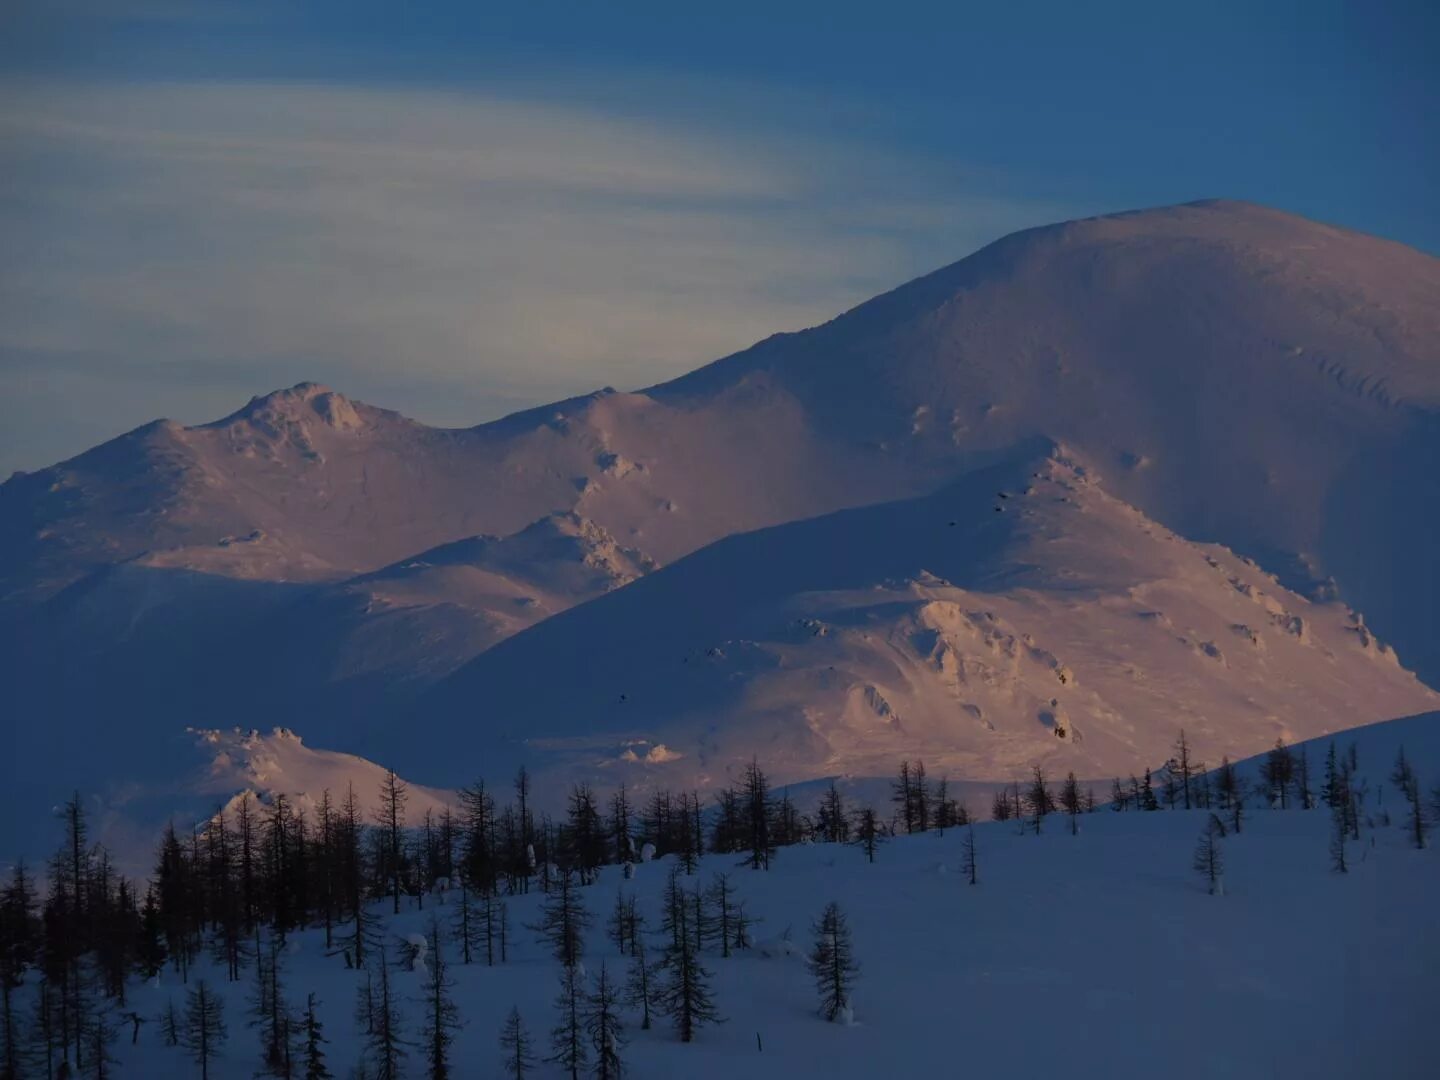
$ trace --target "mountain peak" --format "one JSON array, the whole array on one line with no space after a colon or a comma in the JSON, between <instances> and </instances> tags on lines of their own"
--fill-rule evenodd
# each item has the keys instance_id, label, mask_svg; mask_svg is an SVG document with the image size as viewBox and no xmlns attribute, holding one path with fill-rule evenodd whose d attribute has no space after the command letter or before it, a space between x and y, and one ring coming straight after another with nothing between
<instances>
[{"instance_id":1,"label":"mountain peak","mask_svg":"<svg viewBox=\"0 0 1440 1080\"><path fill-rule=\"evenodd\" d=\"M241 409L211 424L201 425L202 429L250 429L268 440L293 442L303 450L313 451L310 434L317 431L356 432L370 427L380 411L354 401L320 383L306 381L253 398Z\"/></svg>"}]
</instances>

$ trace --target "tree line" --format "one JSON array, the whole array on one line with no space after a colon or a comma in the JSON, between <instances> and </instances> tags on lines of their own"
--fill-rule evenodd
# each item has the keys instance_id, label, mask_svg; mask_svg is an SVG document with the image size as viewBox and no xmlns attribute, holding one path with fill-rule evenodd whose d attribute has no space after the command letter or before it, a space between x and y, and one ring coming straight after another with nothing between
<instances>
[{"instance_id":1,"label":"tree line","mask_svg":"<svg viewBox=\"0 0 1440 1080\"><path fill-rule=\"evenodd\" d=\"M752 947L755 917L736 893L732 869L768 870L782 848L799 843L852 844L871 861L891 836L965 828L963 871L973 885L978 879L972 816L944 779L932 783L922 762L906 760L891 784L891 814L853 803L833 781L805 812L752 761L736 783L702 801L698 792L656 790L638 802L623 785L602 801L585 783L570 788L559 817L538 809L529 773L518 771L503 804L483 781L460 791L458 807L410 816L408 786L388 771L367 815L352 786L338 802L327 791L309 808L280 793L264 801L247 792L184 833L171 824L162 833L150 879L140 886L119 873L103 846L94 844L79 794L62 807L63 839L47 865L43 898L25 864L17 864L0 895L0 1080L110 1075L116 1039L139 1040L146 1025L168 1046L191 1054L204 1077L229 1038L223 993L190 973L203 955L243 994L267 1074L317 1080L330 1075L315 998L293 1002L285 990L285 938L299 929L322 929L326 952L357 972L357 1010L367 1039L365 1077L392 1078L411 1045L403 1037L389 972L417 963L415 943L387 941L376 907L432 909L426 948L427 1006L423 1045L427 1076L449 1076L448 1049L457 1021L449 992L449 964L506 964L514 935L506 899L538 889L545 895L537 933L562 964L563 1065L578 1072L582 1057L603 1071L618 1067L623 1006L647 1029L656 1017L669 1019L684 1042L718 1018L706 963ZM1258 798L1278 809L1328 807L1332 817L1331 863L1336 872L1348 872L1347 844L1360 839L1361 822L1389 824L1389 814L1359 777L1356 747L1342 753L1331 743L1317 784L1305 751L1278 741L1250 781L1225 758L1213 772L1195 760L1183 731L1160 774L1113 781L1110 804L1115 812L1189 808L1210 811L1193 861L1213 892L1223 888L1223 838L1242 831L1246 805ZM605 931L628 967L621 980L604 965L592 981L579 974L583 933L592 921L582 895L606 864L624 866L675 855L657 928L649 929L633 895L621 890ZM1055 791L1041 767L1028 780L996 791L991 816L1038 834L1051 814L1063 814L1072 834L1098 803L1070 772ZM845 1013L853 970L848 942L828 908L818 924L813 962L825 968L821 1008L831 1020ZM1390 777L1411 843L1422 848L1440 805L1440 788L1424 800L1419 779L1402 750ZM142 1016L128 1005L128 980L152 978L173 970L185 990L158 1016ZM506 1027L507 1059L515 1076L532 1051L518 1013ZM704 853L732 856L731 870L691 883Z\"/></svg>"}]
</instances>

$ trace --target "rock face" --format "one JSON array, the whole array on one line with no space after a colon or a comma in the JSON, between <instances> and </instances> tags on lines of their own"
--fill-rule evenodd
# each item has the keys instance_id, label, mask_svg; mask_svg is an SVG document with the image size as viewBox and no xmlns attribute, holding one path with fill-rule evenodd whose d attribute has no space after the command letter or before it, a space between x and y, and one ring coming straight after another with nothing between
<instances>
[{"instance_id":1,"label":"rock face","mask_svg":"<svg viewBox=\"0 0 1440 1080\"><path fill-rule=\"evenodd\" d=\"M1073 625L1174 644L1168 660L1147 662L1135 685L1234 683L1227 708L1250 711L1249 673L1301 648L1366 659L1336 664L1336 701L1371 700L1362 671L1398 688L1395 659L1436 683L1440 671L1440 262L1405 247L1246 204L1210 202L1081 221L1019 233L806 332L779 335L673 382L630 394L606 390L465 430L436 430L309 383L257 399L227 418L195 429L157 421L53 467L0 484L0 672L27 733L16 750L48 755L48 729L117 740L201 723L294 727L320 746L374 748L434 681L544 632L555 615L578 602L603 613L648 584L649 572L739 533L886 503L913 505L996 463L1045 459L1052 445L1158 530L1225 547L1279 577L1276 583L1218 550L1212 572L1245 609L1198 620L1142 592L1124 621L1106 622L1123 589L1078 590L1095 617ZM1145 731L1173 723L1128 709L1123 725L1072 699L1111 691L1029 611L970 595L969 574L923 551L923 561L857 578L908 612L890 631L935 678L977 688L943 715L964 733L1032 724L1049 752L1126 739L1136 757L1152 752ZM788 670L772 624L693 645L729 662L736 710L805 698L808 720L775 729L822 763L864 717L906 734L950 730L890 675L858 664L837 711L818 673L782 693L745 663ZM1047 586L1093 579L1123 554L1057 537L1043 550ZM817 647L853 643L859 608L816 605L793 612L793 631ZM531 678L593 681L597 643L568 639ZM1341 640L1302 599L1337 598L1359 612ZM726 566L730 594L770 579L763 563ZM1259 750L1287 715L1278 700L1242 751ZM578 717L613 729L602 700L566 700ZM999 522L1016 519L1024 484L985 510ZM538 730L557 728L539 696L519 711ZM478 731L496 723L479 688L470 711ZM668 766L701 743L666 734ZM706 720L718 745L732 719L716 711ZM1002 549L1015 574L1031 573L1012 547ZM808 591L797 582L771 582L776 596ZM1281 606L1275 611L1245 598L1243 585Z\"/></svg>"}]
</instances>

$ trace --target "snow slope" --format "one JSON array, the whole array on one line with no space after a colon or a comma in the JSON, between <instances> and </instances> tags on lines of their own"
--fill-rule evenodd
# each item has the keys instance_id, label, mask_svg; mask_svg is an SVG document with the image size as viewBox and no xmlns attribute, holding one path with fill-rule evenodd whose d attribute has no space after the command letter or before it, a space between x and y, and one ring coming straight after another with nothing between
<instances>
[{"instance_id":1,"label":"snow slope","mask_svg":"<svg viewBox=\"0 0 1440 1080\"><path fill-rule=\"evenodd\" d=\"M263 662L274 680L294 688L291 694L345 700L379 684L392 692L441 677L498 642L567 608L621 587L655 568L654 559L621 544L604 528L573 512L552 514L507 537L477 536L433 548L381 569L311 591L303 599L276 612L257 629L268 640Z\"/></svg>"},{"instance_id":2,"label":"snow slope","mask_svg":"<svg viewBox=\"0 0 1440 1080\"><path fill-rule=\"evenodd\" d=\"M283 584L239 581L219 575L163 575L135 562L115 567L49 602L50 619L32 621L7 657L16 674L7 698L17 722L5 732L11 760L42 764L18 772L11 785L14 810L0 821L0 851L35 833L36 819L76 788L94 795L117 837L153 825L180 807L167 802L163 813L136 816L135 793L209 795L215 789L198 783L185 728L294 722L329 746L354 745L370 720L508 635L577 603L621 586L654 567L646 556L620 545L603 529L573 513L548 517L507 538L476 536L336 584ZM73 753L76 727L85 732L86 754ZM22 722L59 715L74 723ZM98 701L93 688L106 687L111 695Z\"/></svg>"},{"instance_id":3,"label":"snow slope","mask_svg":"<svg viewBox=\"0 0 1440 1080\"><path fill-rule=\"evenodd\" d=\"M755 755L784 783L833 774L887 775L901 757L923 756L932 773L973 781L1009 780L1037 763L1087 776L1125 775L1164 760L1176 726L1184 726L1203 760L1245 757L1281 737L1294 740L1439 706L1440 696L1418 681L1343 603L1308 601L1221 546L1191 544L1109 494L1100 478L1061 447L980 471L931 496L838 513L725 540L617 592L540 625L483 654L419 701L402 743L377 730L372 753L412 771L437 767L422 748L439 743L452 749L435 778L459 785L475 761L569 769L606 781L683 786L723 783Z\"/></svg>"},{"instance_id":4,"label":"snow slope","mask_svg":"<svg viewBox=\"0 0 1440 1080\"><path fill-rule=\"evenodd\" d=\"M1440 673L1435 548L1424 539L1440 502L1434 463L1440 455L1440 270L1435 259L1398 245L1245 203L1207 202L1061 224L1017 234L810 331L777 336L674 382L635 394L597 393L466 430L436 430L309 383L269 395L215 424L190 429L159 421L62 464L0 485L0 595L27 604L119 561L258 580L328 580L368 571L475 533L507 535L553 512L576 511L663 563L733 532L931 490L1035 435L1062 441L1106 468L1117 494L1173 529L1248 553L1299 587L1334 576L1349 599L1426 672Z\"/></svg>"},{"instance_id":5,"label":"snow slope","mask_svg":"<svg viewBox=\"0 0 1440 1080\"><path fill-rule=\"evenodd\" d=\"M388 770L358 756L307 746L296 733L278 727L267 733L254 730L192 729L146 743L144 754L131 757L106 780L77 789L90 819L92 841L106 846L120 872L142 879L152 872L156 843L168 822L184 833L223 810L230 813L245 792L267 804L281 794L314 821L321 796L327 789L338 806L352 785L361 813L369 820L380 810L379 790ZM7 869L19 856L33 865L42 865L42 838L55 821L54 808L42 806L5 829L6 848L0 861ZM417 822L429 811L437 813L446 805L456 805L455 793L411 783L407 810ZM26 835L17 830L22 823L33 830Z\"/></svg>"},{"instance_id":6,"label":"snow slope","mask_svg":"<svg viewBox=\"0 0 1440 1080\"><path fill-rule=\"evenodd\" d=\"M24 836L23 807L57 802L74 786L146 773L158 746L189 727L288 726L320 745L426 764L433 755L404 727L426 683L518 630L476 661L495 685L437 694L436 731L463 721L469 756L506 756L518 737L549 736L546 752L697 761L751 744L759 722L726 735L731 704L773 721L776 759L831 768L906 743L974 769L989 754L1006 769L1038 747L1103 763L1130 745L1141 757L1171 714L1218 726L1214 746L1257 747L1278 729L1303 733L1426 707L1432 700L1371 643L1371 625L1423 679L1440 679L1440 468L1440 263L1405 247L1243 203L1205 202L1051 226L1018 234L809 331L777 336L671 383L635 393L603 391L465 430L436 430L308 382L255 400L227 418L192 429L161 420L50 468L0 484L0 669L9 759L29 763L0 812ZM1042 545L1045 586L970 608L978 571L927 551L897 551L877 532L842 581L816 578L849 544L844 517L791 534L826 545L786 556L794 581L775 581L760 558L726 561L762 539L704 550L686 575L717 566L726 577L693 585L711 611L655 610L655 626L602 619L649 603L646 578L603 596L612 583L756 528L934 497L977 469L1012 459L1038 440L1061 444L1155 526L1250 556L1299 595L1288 595L1220 552L1203 588L1186 573L1175 598L1132 596L1156 572L1139 563L1109 581L1103 572L1140 537ZM1232 575L1297 614L1301 598L1337 595L1365 617L1367 629L1315 615L1317 645L1307 645L1225 582ZM968 639L968 610L1007 619L963 693L922 643ZM822 642L718 617L744 600L777 604L794 595L804 617L842 628ZM1076 685L1054 684L1081 738L1059 746L1040 716L1054 670L1028 654L1025 633L1080 674ZM473 569L410 564L480 534L515 542L515 560L490 543ZM701 676L672 677L666 665L729 640L752 641ZM659 713L650 701L616 714L630 688L704 691ZM543 521L583 521L576 544L533 544L523 531ZM654 675L614 651L640 626L657 652ZM532 621L583 600L585 636ZM608 552L614 566L575 569L578 549ZM872 621L896 642L892 657L863 639ZM1097 577L1087 589L1062 589L1065 573Z\"/></svg>"},{"instance_id":7,"label":"snow slope","mask_svg":"<svg viewBox=\"0 0 1440 1080\"><path fill-rule=\"evenodd\" d=\"M981 882L972 888L959 872L963 833L927 834L887 842L871 866L857 848L822 845L782 849L769 873L736 868L734 856L707 855L686 887L727 871L758 924L759 948L727 958L707 956L724 1025L701 1029L695 1044L681 1044L664 1021L648 1032L628 1013L627 1075L635 1077L859 1078L881 1075L1086 1075L1162 1071L1179 1080L1430 1076L1440 1037L1429 1015L1440 989L1440 947L1433 925L1433 903L1440 886L1440 848L1408 848L1402 828L1377 817L1396 747L1402 743L1427 789L1440 775L1440 712L1348 732L1371 795L1361 841L1350 844L1351 873L1329 871L1327 812L1252 810L1241 835L1223 839L1226 895L1209 896L1190 865L1206 812L1097 813L1082 817L1078 837L1052 816L1041 835L1017 835L1012 823L982 823L974 831ZM558 966L523 925L536 920L540 895L508 899L515 943L508 965L452 965L463 1026L454 1049L458 1076L500 1076L496 1036L513 1003L546 1054ZM286 959L288 994L297 1001L317 993L337 1076L359 1061L362 1046L351 1014L358 979L313 931L295 935ZM816 1015L813 985L796 951L809 947L809 925L830 898L847 913L861 970L854 994L854 1026L829 1025ZM618 891L634 892L653 928L670 860L643 865L629 883L611 866L581 895L598 920L586 941L585 970L625 971L602 925ZM249 1078L259 1066L259 1038L240 1019L249 984L226 985L220 970L208 976L225 998L231 1034L215 1080ZM123 1037L116 1048L122 1078L188 1074L180 1051L162 1046L157 1024L147 1024L133 1049ZM153 1015L184 991L168 971L157 986L135 987L131 1005ZM386 923L391 939L425 930L430 912L454 910L431 897L423 915L412 908ZM418 978L398 973L410 1034L419 1024ZM536 1078L564 1076L554 1065L540 1065ZM1312 764L1323 758L1325 743L1307 746ZM420 1075L419 1051L412 1051L407 1075Z\"/></svg>"}]
</instances>

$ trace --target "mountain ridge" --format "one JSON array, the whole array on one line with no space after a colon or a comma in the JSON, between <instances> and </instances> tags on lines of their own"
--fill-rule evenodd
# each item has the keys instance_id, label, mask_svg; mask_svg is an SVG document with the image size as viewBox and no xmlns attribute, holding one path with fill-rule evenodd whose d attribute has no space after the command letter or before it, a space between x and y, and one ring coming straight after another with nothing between
<instances>
[{"instance_id":1,"label":"mountain ridge","mask_svg":"<svg viewBox=\"0 0 1440 1080\"><path fill-rule=\"evenodd\" d=\"M290 727L335 750L361 752L457 666L556 632L514 616L529 596L547 618L570 619L647 584L654 566L673 566L729 538L855 510L930 498L981 470L1055 444L1103 478L1105 493L1189 543L1215 543L1260 564L1301 600L1342 600L1364 616L1343 639L1382 638L1424 679L1440 685L1440 550L1430 541L1440 516L1440 261L1400 245L1246 204L1204 202L1043 227L1014 235L808 330L773 337L682 377L638 392L597 391L468 428L435 429L308 382L260 397L210 425L153 422L56 465L0 484L0 670L19 714L54 722L24 738L24 753L39 756L60 732L171 731L195 724ZM523 582L453 592L448 570L413 575L403 604L373 603L381 582L359 580L480 535L509 539L569 514L603 532L620 562L616 590L572 548L544 555ZM287 663L264 650L303 624L306 638ZM1195 654L1181 651L1157 676L1188 671ZM1222 682L1244 673L1217 665L1203 669ZM547 599L544 581L575 579ZM583 642L564 663L589 663Z\"/></svg>"}]
</instances>

